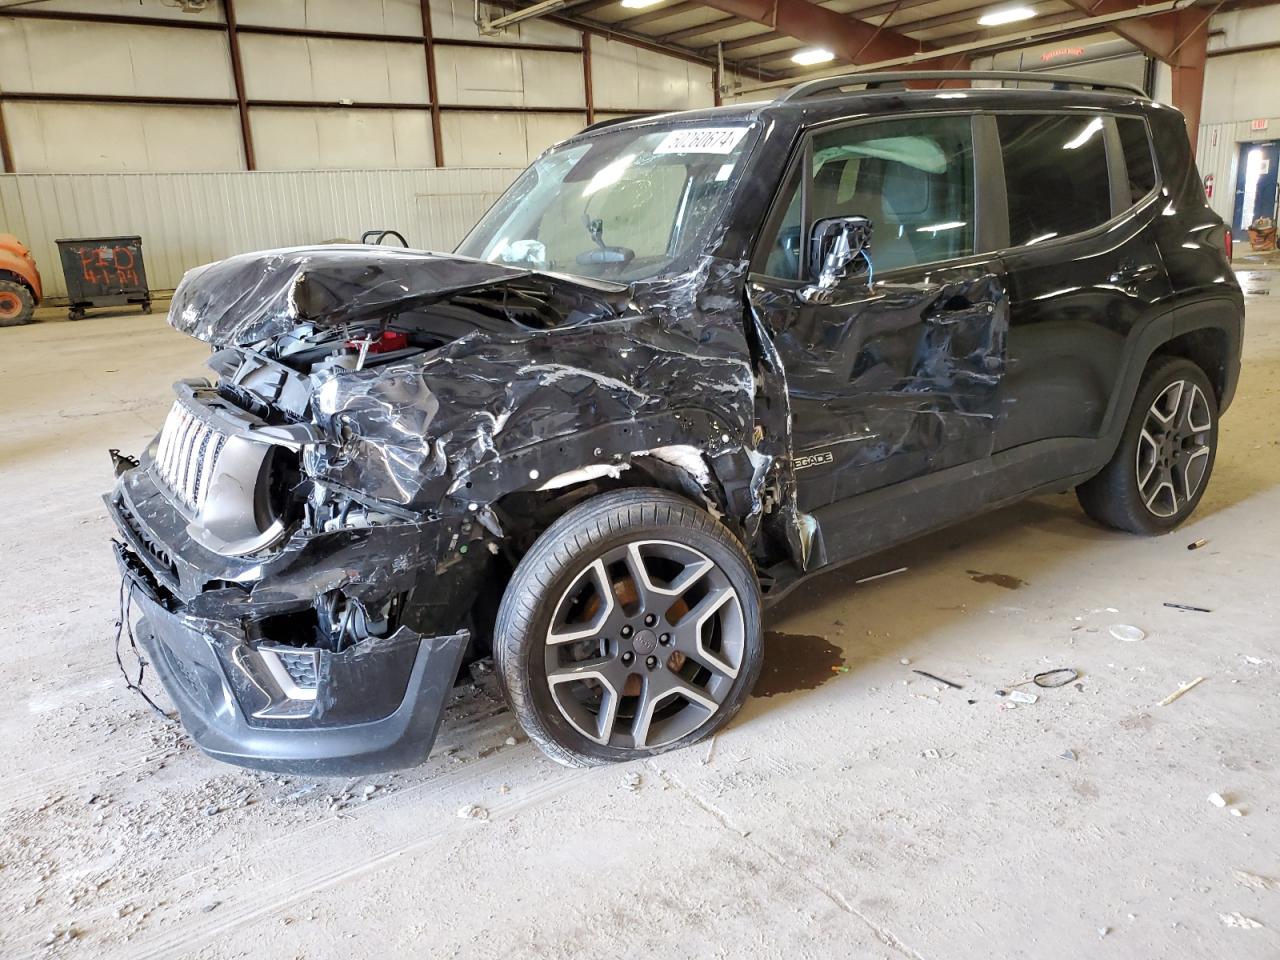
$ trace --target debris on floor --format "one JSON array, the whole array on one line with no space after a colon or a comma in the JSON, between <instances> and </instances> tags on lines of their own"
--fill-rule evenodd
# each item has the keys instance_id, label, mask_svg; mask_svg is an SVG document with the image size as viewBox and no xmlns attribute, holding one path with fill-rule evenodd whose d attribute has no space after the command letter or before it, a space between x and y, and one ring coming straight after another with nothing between
<instances>
[{"instance_id":1,"label":"debris on floor","mask_svg":"<svg viewBox=\"0 0 1280 960\"><path fill-rule=\"evenodd\" d=\"M1241 885L1254 889L1280 892L1280 880L1255 874L1242 870L1233 870L1233 878Z\"/></svg>"},{"instance_id":2,"label":"debris on floor","mask_svg":"<svg viewBox=\"0 0 1280 960\"><path fill-rule=\"evenodd\" d=\"M489 811L485 808L481 806L473 804L468 804L458 809L457 816L462 819L467 819L476 820L484 822L489 820Z\"/></svg>"},{"instance_id":3,"label":"debris on floor","mask_svg":"<svg viewBox=\"0 0 1280 960\"><path fill-rule=\"evenodd\" d=\"M892 570L862 578L854 581L855 584L862 584L889 577L907 572L908 568L904 566Z\"/></svg>"},{"instance_id":4,"label":"debris on floor","mask_svg":"<svg viewBox=\"0 0 1280 960\"><path fill-rule=\"evenodd\" d=\"M1009 700L1016 703L1027 704L1035 704L1038 700L1038 696L1020 691L1015 690L1008 693Z\"/></svg>"},{"instance_id":5,"label":"debris on floor","mask_svg":"<svg viewBox=\"0 0 1280 960\"><path fill-rule=\"evenodd\" d=\"M1059 755L1060 758L1070 761L1077 761L1077 754L1071 749L1064 749Z\"/></svg>"},{"instance_id":6,"label":"debris on floor","mask_svg":"<svg viewBox=\"0 0 1280 960\"><path fill-rule=\"evenodd\" d=\"M1162 605L1167 608L1178 609L1178 610L1194 612L1211 613L1211 609L1193 605L1171 602L1166 602Z\"/></svg>"},{"instance_id":7,"label":"debris on floor","mask_svg":"<svg viewBox=\"0 0 1280 960\"><path fill-rule=\"evenodd\" d=\"M638 790L643 782L642 776L639 772L631 771L624 775L623 783L624 787L630 791L634 792Z\"/></svg>"},{"instance_id":8,"label":"debris on floor","mask_svg":"<svg viewBox=\"0 0 1280 960\"><path fill-rule=\"evenodd\" d=\"M1038 673L1031 678L1037 687L1050 689L1065 686L1080 679L1080 671L1070 668L1058 668Z\"/></svg>"},{"instance_id":9,"label":"debris on floor","mask_svg":"<svg viewBox=\"0 0 1280 960\"><path fill-rule=\"evenodd\" d=\"M1181 686L1176 690L1157 704L1163 706L1169 705L1205 680L1205 677L1201 676Z\"/></svg>"},{"instance_id":10,"label":"debris on floor","mask_svg":"<svg viewBox=\"0 0 1280 960\"><path fill-rule=\"evenodd\" d=\"M1223 924L1229 927L1241 929L1260 929L1264 926L1259 922L1243 915L1238 912L1227 913L1219 914L1219 918Z\"/></svg>"},{"instance_id":11,"label":"debris on floor","mask_svg":"<svg viewBox=\"0 0 1280 960\"><path fill-rule=\"evenodd\" d=\"M1115 638L1122 641L1131 642L1135 642L1143 640L1146 636L1146 632L1135 626L1127 624L1116 624L1111 626L1109 632Z\"/></svg>"},{"instance_id":12,"label":"debris on floor","mask_svg":"<svg viewBox=\"0 0 1280 960\"><path fill-rule=\"evenodd\" d=\"M1207 539L1202 538L1194 541L1186 546L1189 551L1198 549L1204 546L1209 542Z\"/></svg>"},{"instance_id":13,"label":"debris on floor","mask_svg":"<svg viewBox=\"0 0 1280 960\"><path fill-rule=\"evenodd\" d=\"M962 685L921 670L915 669L912 672L942 684L953 689L963 689Z\"/></svg>"},{"instance_id":14,"label":"debris on floor","mask_svg":"<svg viewBox=\"0 0 1280 960\"><path fill-rule=\"evenodd\" d=\"M1214 792L1209 795L1207 799L1210 803L1219 808L1225 808L1227 805L1227 801L1221 794Z\"/></svg>"}]
</instances>

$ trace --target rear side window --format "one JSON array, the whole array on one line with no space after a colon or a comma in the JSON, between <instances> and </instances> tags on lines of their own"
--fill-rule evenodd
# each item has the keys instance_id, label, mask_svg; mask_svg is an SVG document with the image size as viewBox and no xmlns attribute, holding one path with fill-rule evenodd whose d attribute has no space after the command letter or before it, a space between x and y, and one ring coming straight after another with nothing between
<instances>
[{"instance_id":1,"label":"rear side window","mask_svg":"<svg viewBox=\"0 0 1280 960\"><path fill-rule=\"evenodd\" d=\"M1039 115L1001 115L996 118L1006 178L1011 245L1020 246L1090 230L1112 217L1104 120L1101 116Z\"/></svg>"},{"instance_id":2,"label":"rear side window","mask_svg":"<svg viewBox=\"0 0 1280 960\"><path fill-rule=\"evenodd\" d=\"M1154 189L1157 182L1151 144L1146 122L1137 118L1117 117L1116 122L1127 171L1127 191L1126 198L1128 205L1134 205Z\"/></svg>"}]
</instances>

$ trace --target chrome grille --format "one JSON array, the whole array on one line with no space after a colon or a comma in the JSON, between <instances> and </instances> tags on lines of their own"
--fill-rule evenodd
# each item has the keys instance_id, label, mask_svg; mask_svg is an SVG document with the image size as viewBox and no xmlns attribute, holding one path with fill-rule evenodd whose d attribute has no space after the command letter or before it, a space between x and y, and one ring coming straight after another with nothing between
<instances>
[{"instance_id":1,"label":"chrome grille","mask_svg":"<svg viewBox=\"0 0 1280 960\"><path fill-rule=\"evenodd\" d=\"M226 436L192 413L182 402L178 400L172 407L161 434L155 460L155 470L158 477L173 494L190 509L198 512L202 507L213 477L218 458L226 441Z\"/></svg>"}]
</instances>

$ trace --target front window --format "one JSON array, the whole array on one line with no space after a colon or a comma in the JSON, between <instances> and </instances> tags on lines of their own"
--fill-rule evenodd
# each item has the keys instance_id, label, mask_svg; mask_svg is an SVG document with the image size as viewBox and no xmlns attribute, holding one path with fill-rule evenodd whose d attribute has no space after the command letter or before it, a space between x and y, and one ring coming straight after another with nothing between
<instances>
[{"instance_id":1,"label":"front window","mask_svg":"<svg viewBox=\"0 0 1280 960\"><path fill-rule=\"evenodd\" d=\"M871 259L877 273L971 255L975 248L975 208L973 147L970 118L964 115L910 118L858 123L815 134L811 142L811 164L803 186L795 175L787 188L792 191L776 232L765 244L765 274L795 281L807 276L815 265L804 263L804 238L819 219L858 216L870 218L874 231L870 247ZM803 202L802 189L808 191L807 205Z\"/></svg>"},{"instance_id":2,"label":"front window","mask_svg":"<svg viewBox=\"0 0 1280 960\"><path fill-rule=\"evenodd\" d=\"M681 270L706 249L726 215L729 199L741 176L755 131L750 125L679 124L657 128L621 129L552 148L527 169L458 247L458 254L504 264L624 283Z\"/></svg>"}]
</instances>

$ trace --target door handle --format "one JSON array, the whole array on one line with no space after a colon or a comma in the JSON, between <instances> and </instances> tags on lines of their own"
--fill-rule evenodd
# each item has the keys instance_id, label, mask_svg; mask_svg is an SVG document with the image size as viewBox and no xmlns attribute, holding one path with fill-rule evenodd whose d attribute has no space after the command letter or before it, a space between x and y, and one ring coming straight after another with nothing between
<instances>
[{"instance_id":1,"label":"door handle","mask_svg":"<svg viewBox=\"0 0 1280 960\"><path fill-rule=\"evenodd\" d=\"M1154 264L1142 264L1124 263L1109 278L1111 283L1120 285L1153 279L1159 272L1160 268Z\"/></svg>"}]
</instances>

